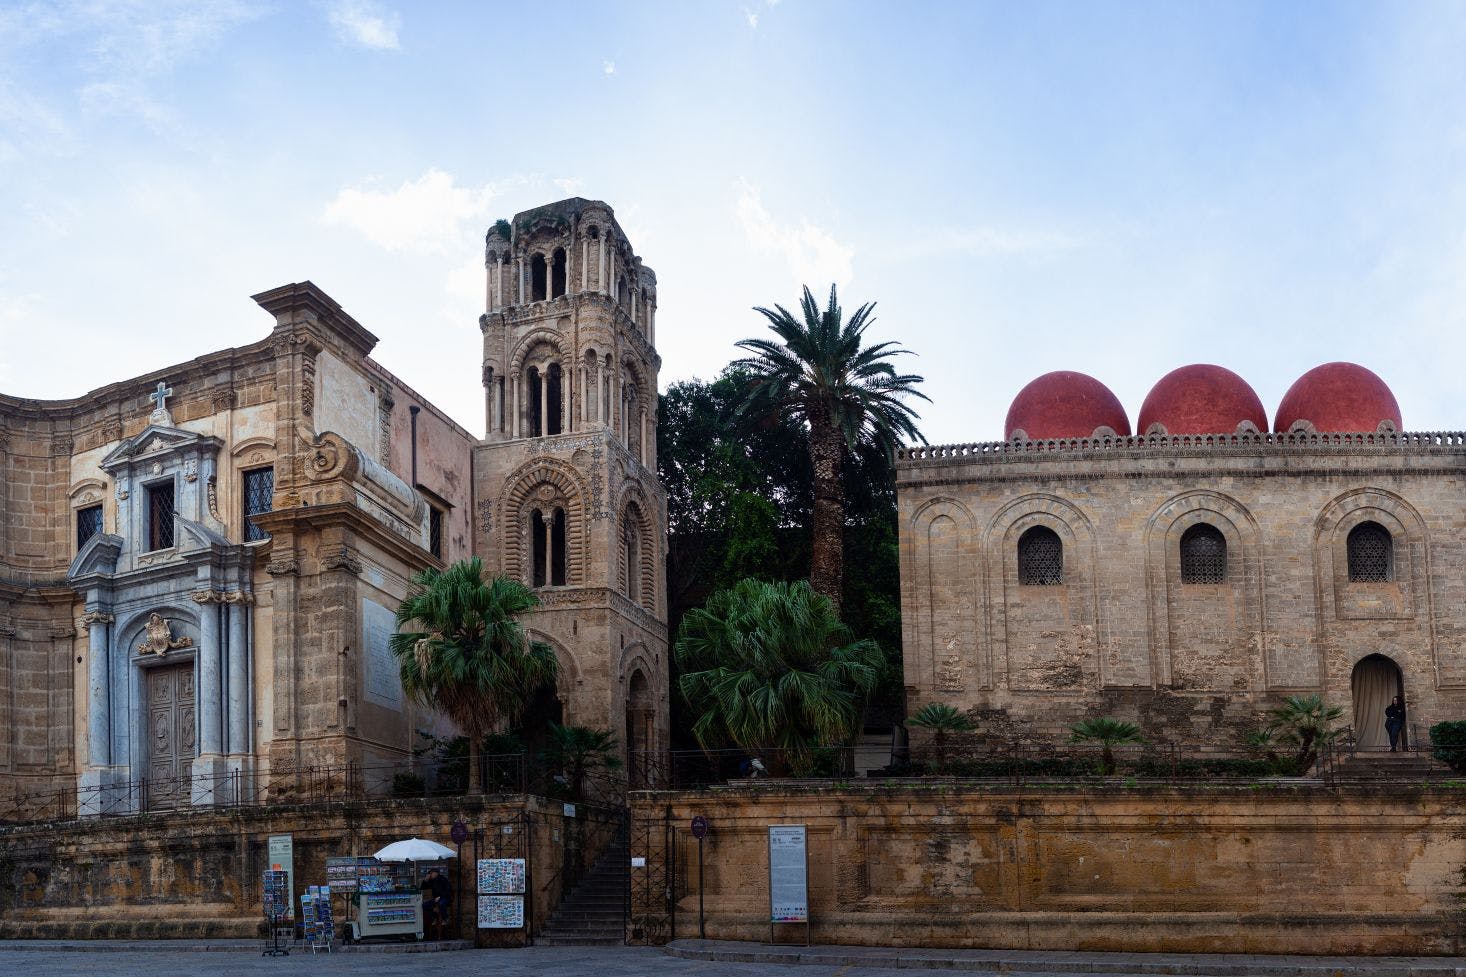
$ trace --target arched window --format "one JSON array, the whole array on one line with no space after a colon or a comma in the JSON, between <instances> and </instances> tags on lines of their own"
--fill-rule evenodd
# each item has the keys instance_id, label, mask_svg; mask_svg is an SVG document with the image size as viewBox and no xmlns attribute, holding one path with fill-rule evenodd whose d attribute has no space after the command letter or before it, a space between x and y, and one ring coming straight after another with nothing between
<instances>
[{"instance_id":1,"label":"arched window","mask_svg":"<svg viewBox=\"0 0 1466 977\"><path fill-rule=\"evenodd\" d=\"M629 502L622 515L621 530L620 576L625 594L632 602L651 609L653 601L650 581L644 579L643 569L644 548L650 545L650 540L646 538L645 526L641 508L634 502Z\"/></svg>"},{"instance_id":2,"label":"arched window","mask_svg":"<svg viewBox=\"0 0 1466 977\"><path fill-rule=\"evenodd\" d=\"M1020 585L1041 586L1061 585L1063 581L1062 541L1056 532L1045 526L1036 526L1025 531L1019 539L1017 549L1018 575Z\"/></svg>"},{"instance_id":3,"label":"arched window","mask_svg":"<svg viewBox=\"0 0 1466 977\"><path fill-rule=\"evenodd\" d=\"M525 406L527 415L528 434L532 437L542 436L544 432L543 422L542 395L542 386L543 380L539 367L530 367L527 372L528 390L527 402Z\"/></svg>"},{"instance_id":4,"label":"arched window","mask_svg":"<svg viewBox=\"0 0 1466 977\"><path fill-rule=\"evenodd\" d=\"M1198 524L1187 529L1181 537L1180 548L1181 575L1183 584L1221 584L1226 580L1226 539L1219 530L1209 524Z\"/></svg>"},{"instance_id":5,"label":"arched window","mask_svg":"<svg viewBox=\"0 0 1466 977\"><path fill-rule=\"evenodd\" d=\"M562 506L546 510L537 508L532 511L530 524L532 564L531 573L531 586L536 588L548 586L565 586L568 576L568 557L566 543L566 515Z\"/></svg>"},{"instance_id":6,"label":"arched window","mask_svg":"<svg viewBox=\"0 0 1466 977\"><path fill-rule=\"evenodd\" d=\"M547 289L548 279L545 255L536 253L531 260L531 301L541 301L547 297Z\"/></svg>"},{"instance_id":7,"label":"arched window","mask_svg":"<svg viewBox=\"0 0 1466 977\"><path fill-rule=\"evenodd\" d=\"M564 248L557 248L554 252L552 258L550 285L550 297L556 297L564 295L566 291L567 257Z\"/></svg>"},{"instance_id":8,"label":"arched window","mask_svg":"<svg viewBox=\"0 0 1466 977\"><path fill-rule=\"evenodd\" d=\"M1347 539L1348 578L1350 582L1387 582L1393 580L1393 542L1390 532L1378 523L1370 521L1359 524L1349 532Z\"/></svg>"},{"instance_id":9,"label":"arched window","mask_svg":"<svg viewBox=\"0 0 1466 977\"><path fill-rule=\"evenodd\" d=\"M548 435L556 435L562 433L562 384L561 369L559 364L552 364L548 366L546 381L547 385L546 400L546 421L545 430Z\"/></svg>"}]
</instances>

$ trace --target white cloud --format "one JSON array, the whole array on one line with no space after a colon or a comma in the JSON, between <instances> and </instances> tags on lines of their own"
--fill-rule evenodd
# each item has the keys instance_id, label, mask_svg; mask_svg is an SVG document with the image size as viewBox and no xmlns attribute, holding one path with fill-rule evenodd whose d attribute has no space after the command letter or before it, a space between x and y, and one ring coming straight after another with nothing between
<instances>
[{"instance_id":1,"label":"white cloud","mask_svg":"<svg viewBox=\"0 0 1466 977\"><path fill-rule=\"evenodd\" d=\"M751 29L757 29L759 21L759 14L745 6L742 11L748 24Z\"/></svg>"},{"instance_id":2,"label":"white cloud","mask_svg":"<svg viewBox=\"0 0 1466 977\"><path fill-rule=\"evenodd\" d=\"M328 8L328 15L339 40L375 50L397 50L400 46L398 36L400 17L394 12L388 11L370 0L337 0Z\"/></svg>"},{"instance_id":3,"label":"white cloud","mask_svg":"<svg viewBox=\"0 0 1466 977\"><path fill-rule=\"evenodd\" d=\"M751 245L762 252L776 254L786 261L800 284L807 284L817 292L827 283L846 285L853 277L854 249L838 241L826 230L802 218L798 225L778 223L763 205L759 190L741 178L734 185L738 195L735 207L735 214Z\"/></svg>"},{"instance_id":4,"label":"white cloud","mask_svg":"<svg viewBox=\"0 0 1466 977\"><path fill-rule=\"evenodd\" d=\"M490 204L499 192L494 186L468 187L456 186L452 175L436 169L431 169L417 180L405 182L394 191L376 189L373 181L341 190L321 215L324 223L349 227L379 246L390 251L424 254L454 254L465 238L467 222L485 219Z\"/></svg>"},{"instance_id":5,"label":"white cloud","mask_svg":"<svg viewBox=\"0 0 1466 977\"><path fill-rule=\"evenodd\" d=\"M616 65L614 61L607 60L603 62L603 71L605 75L610 76L616 74Z\"/></svg>"}]
</instances>

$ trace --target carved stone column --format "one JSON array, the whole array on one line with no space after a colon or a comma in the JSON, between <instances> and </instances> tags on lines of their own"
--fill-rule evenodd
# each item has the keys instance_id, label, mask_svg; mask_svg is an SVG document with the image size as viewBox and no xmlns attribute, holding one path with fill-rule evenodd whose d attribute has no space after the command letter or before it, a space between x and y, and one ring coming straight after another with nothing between
<instances>
[{"instance_id":1,"label":"carved stone column","mask_svg":"<svg viewBox=\"0 0 1466 977\"><path fill-rule=\"evenodd\" d=\"M211 756L223 753L223 717L222 700L223 696L220 655L220 636L218 603L219 595L210 589L193 593L191 598L200 605L200 639L198 651L198 700L200 735L199 747L201 756Z\"/></svg>"},{"instance_id":2,"label":"carved stone column","mask_svg":"<svg viewBox=\"0 0 1466 977\"><path fill-rule=\"evenodd\" d=\"M80 623L88 632L88 699L87 703L88 763L93 766L106 766L111 764L111 718L109 652L109 626L114 620L113 616L99 611L85 613Z\"/></svg>"},{"instance_id":3,"label":"carved stone column","mask_svg":"<svg viewBox=\"0 0 1466 977\"><path fill-rule=\"evenodd\" d=\"M249 653L247 621L250 613L250 593L234 590L223 594L228 620L228 693L227 697L228 719L227 752L232 755L248 755L251 751L249 720L251 700L248 665Z\"/></svg>"}]
</instances>

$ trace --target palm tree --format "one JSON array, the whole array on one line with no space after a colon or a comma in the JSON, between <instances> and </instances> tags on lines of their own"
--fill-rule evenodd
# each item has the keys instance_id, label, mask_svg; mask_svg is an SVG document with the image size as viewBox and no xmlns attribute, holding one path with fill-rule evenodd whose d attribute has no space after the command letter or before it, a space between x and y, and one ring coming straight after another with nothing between
<instances>
[{"instance_id":1,"label":"palm tree","mask_svg":"<svg viewBox=\"0 0 1466 977\"><path fill-rule=\"evenodd\" d=\"M1304 774L1316 763L1320 746L1330 743L1343 731L1334 728L1333 724L1343 713L1343 707L1326 705L1319 694L1287 696L1280 705L1271 710L1269 728L1274 731L1280 741L1296 745L1298 749L1295 759L1297 774Z\"/></svg>"},{"instance_id":2,"label":"palm tree","mask_svg":"<svg viewBox=\"0 0 1466 977\"><path fill-rule=\"evenodd\" d=\"M923 377L898 374L887 360L906 351L887 341L862 348L863 335L873 320L874 302L863 305L845 322L832 284L827 308L820 310L807 286L801 301L802 322L782 306L755 309L767 319L778 340L746 339L736 345L753 354L730 365L750 374L739 404L741 416L758 418L783 417L807 426L809 453L813 471L813 499L811 584L834 602L837 614L842 597L844 504L841 476L845 452L863 447L876 449L891 458L899 440L924 440L914 424L918 415L899 398L910 396L930 400L914 388Z\"/></svg>"},{"instance_id":3,"label":"palm tree","mask_svg":"<svg viewBox=\"0 0 1466 977\"><path fill-rule=\"evenodd\" d=\"M467 736L469 756L469 793L482 793L479 757L484 737L502 720L515 720L534 690L554 679L558 662L548 645L530 641L515 616L538 605L537 597L523 584L504 575L485 580L481 559L475 556L440 571L430 568L413 577L413 588L396 613L397 633L391 636L389 646L399 663L403 689L414 702L443 712Z\"/></svg>"},{"instance_id":4,"label":"palm tree","mask_svg":"<svg viewBox=\"0 0 1466 977\"><path fill-rule=\"evenodd\" d=\"M968 716L949 705L934 703L929 703L907 720L909 725L930 730L934 734L932 743L937 752L937 768L939 772L945 768L946 734L951 733L969 732L976 729L976 723Z\"/></svg>"},{"instance_id":5,"label":"palm tree","mask_svg":"<svg viewBox=\"0 0 1466 977\"><path fill-rule=\"evenodd\" d=\"M1144 742L1141 736L1139 727L1131 723L1111 718L1092 718L1083 721L1071 727L1071 742L1098 741L1103 744L1100 775L1107 776L1115 771L1115 761L1113 751L1115 745Z\"/></svg>"},{"instance_id":6,"label":"palm tree","mask_svg":"<svg viewBox=\"0 0 1466 977\"><path fill-rule=\"evenodd\" d=\"M682 672L678 687L698 717L691 730L703 749L729 744L754 752L779 750L797 774L810 768L815 747L845 744L857 733L865 699L875 687L884 659L879 645L870 640L853 641L831 601L805 581L771 583L745 578L731 588L713 593L703 607L689 611L683 618L674 652Z\"/></svg>"},{"instance_id":7,"label":"palm tree","mask_svg":"<svg viewBox=\"0 0 1466 977\"><path fill-rule=\"evenodd\" d=\"M621 767L621 761L617 754L616 736L610 730L550 723L549 741L543 754L546 769L556 769L566 774L567 785L574 799L581 801L586 777L597 770L614 770Z\"/></svg>"}]
</instances>

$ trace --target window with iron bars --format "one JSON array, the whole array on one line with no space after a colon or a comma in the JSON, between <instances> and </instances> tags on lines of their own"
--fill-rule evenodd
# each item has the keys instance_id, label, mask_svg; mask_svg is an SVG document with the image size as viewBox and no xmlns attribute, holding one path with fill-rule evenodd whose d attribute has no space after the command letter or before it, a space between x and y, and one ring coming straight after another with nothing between
<instances>
[{"instance_id":1,"label":"window with iron bars","mask_svg":"<svg viewBox=\"0 0 1466 977\"><path fill-rule=\"evenodd\" d=\"M1350 582L1388 582L1393 580L1393 549L1392 536L1386 528L1375 522L1364 522L1353 528L1347 538L1348 578Z\"/></svg>"},{"instance_id":2,"label":"window with iron bars","mask_svg":"<svg viewBox=\"0 0 1466 977\"><path fill-rule=\"evenodd\" d=\"M147 486L146 492L147 504L147 516L148 550L153 551L172 548L175 544L175 492L173 480Z\"/></svg>"},{"instance_id":3,"label":"window with iron bars","mask_svg":"<svg viewBox=\"0 0 1466 977\"><path fill-rule=\"evenodd\" d=\"M1222 584L1226 579L1226 540L1220 531L1211 525L1199 524L1186 529L1180 541L1180 558L1182 582L1186 584Z\"/></svg>"},{"instance_id":4,"label":"window with iron bars","mask_svg":"<svg viewBox=\"0 0 1466 977\"><path fill-rule=\"evenodd\" d=\"M1063 581L1062 540L1053 529L1037 525L1023 533L1018 542L1017 553L1019 584L1023 585L1042 586L1061 585Z\"/></svg>"},{"instance_id":5,"label":"window with iron bars","mask_svg":"<svg viewBox=\"0 0 1466 977\"><path fill-rule=\"evenodd\" d=\"M264 541L270 538L268 533L253 521L253 517L271 511L273 495L273 467L246 470L243 474L243 492L244 542Z\"/></svg>"},{"instance_id":6,"label":"window with iron bars","mask_svg":"<svg viewBox=\"0 0 1466 977\"><path fill-rule=\"evenodd\" d=\"M76 509L76 546L78 550L83 546L94 536L103 531L103 507L99 504Z\"/></svg>"}]
</instances>

